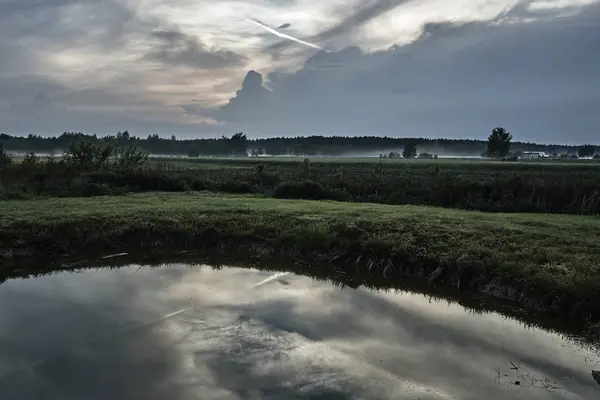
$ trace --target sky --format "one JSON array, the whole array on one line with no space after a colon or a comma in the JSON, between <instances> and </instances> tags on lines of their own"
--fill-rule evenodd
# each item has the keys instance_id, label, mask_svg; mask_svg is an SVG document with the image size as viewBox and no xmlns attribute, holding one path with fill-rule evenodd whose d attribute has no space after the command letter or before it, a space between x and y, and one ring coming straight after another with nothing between
<instances>
[{"instance_id":1,"label":"sky","mask_svg":"<svg viewBox=\"0 0 600 400\"><path fill-rule=\"evenodd\" d=\"M0 133L54 135L70 130L103 135L125 130L140 136L213 137L243 131L250 137L314 135L383 135L401 137L456 138L485 138L495 126L504 126L517 140L567 144L600 143L600 0L245 0L0 0Z\"/></svg>"}]
</instances>

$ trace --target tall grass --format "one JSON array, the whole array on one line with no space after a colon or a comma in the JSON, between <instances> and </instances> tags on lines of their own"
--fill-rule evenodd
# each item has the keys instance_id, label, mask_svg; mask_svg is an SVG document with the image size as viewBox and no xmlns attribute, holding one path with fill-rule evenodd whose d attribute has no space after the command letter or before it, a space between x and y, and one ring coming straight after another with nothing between
<instances>
[{"instance_id":1,"label":"tall grass","mask_svg":"<svg viewBox=\"0 0 600 400\"><path fill-rule=\"evenodd\" d=\"M51 159L43 160L28 156L22 163L5 163L0 166L0 199L27 198L42 196L88 196L118 194L126 192L207 190L231 193L256 193L279 198L327 199L340 201L424 205L498 212L531 212L594 215L600 213L600 166L594 165L534 165L506 163L450 163L443 161L439 163L314 163L310 161L273 163L253 162L233 163L229 159L204 168L202 163L192 167L189 162L169 162L165 160L137 160L132 167L128 162L106 160L99 164L81 168L67 159L58 161Z\"/></svg>"}]
</instances>

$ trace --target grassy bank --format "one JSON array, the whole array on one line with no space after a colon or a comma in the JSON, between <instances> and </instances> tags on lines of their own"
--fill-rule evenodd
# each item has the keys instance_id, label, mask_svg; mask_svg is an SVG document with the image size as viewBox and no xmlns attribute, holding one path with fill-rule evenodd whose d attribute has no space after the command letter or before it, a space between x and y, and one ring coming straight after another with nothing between
<instances>
[{"instance_id":1,"label":"grassy bank","mask_svg":"<svg viewBox=\"0 0 600 400\"><path fill-rule=\"evenodd\" d=\"M325 262L341 270L381 275L391 280L418 280L442 287L456 288L458 292L475 292L515 300L526 309L548 311L554 314L593 321L600 320L600 243L596 236L600 226L600 218L558 215L526 214L490 214L425 207L273 199L254 196L199 194L151 194L110 197L49 199L34 201L5 201L0 208L0 243L5 269L20 268L19 261L65 255L82 255L92 252L112 252L157 249L179 250L184 249L246 254L265 258L281 257L308 262Z\"/></svg>"}]
</instances>

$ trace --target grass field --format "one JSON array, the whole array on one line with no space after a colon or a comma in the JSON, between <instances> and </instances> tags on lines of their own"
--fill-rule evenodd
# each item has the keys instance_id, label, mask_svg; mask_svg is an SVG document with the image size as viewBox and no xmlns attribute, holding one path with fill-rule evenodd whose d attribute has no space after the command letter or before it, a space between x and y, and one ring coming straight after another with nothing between
<instances>
[{"instance_id":1,"label":"grass field","mask_svg":"<svg viewBox=\"0 0 600 400\"><path fill-rule=\"evenodd\" d=\"M414 159L395 159L372 157L308 157L311 163L337 165L342 166L352 164L360 165L380 163L390 167L426 168L434 165L455 167L459 169L487 169L494 167L504 170L543 170L553 168L593 168L600 168L600 161L588 159L564 160L522 160L514 162L509 162L480 158L462 158ZM249 157L245 158L233 157L200 157L196 158L184 157L170 157L152 156L150 159L151 163L168 163L183 168L203 168L219 166L228 167L247 167L261 163L274 166L280 165L285 167L291 164L302 164L307 157Z\"/></svg>"},{"instance_id":2,"label":"grass field","mask_svg":"<svg viewBox=\"0 0 600 400\"><path fill-rule=\"evenodd\" d=\"M79 198L54 198L32 201L3 201L0 210L0 244L6 262L12 256L15 262L37 257L46 259L65 254L82 255L88 252L152 250L208 249L214 252L239 252L267 257L284 256L290 259L329 263L343 269L358 268L369 274L382 274L391 280L424 279L434 284L516 300L526 309L546 311L587 320L600 320L600 241L596 238L600 227L600 218L559 215L525 214L492 214L428 207L274 199L257 196L225 195L210 193L176 194L154 193L111 197Z\"/></svg>"},{"instance_id":3,"label":"grass field","mask_svg":"<svg viewBox=\"0 0 600 400\"><path fill-rule=\"evenodd\" d=\"M204 190L243 194L262 194L269 197L378 203L424 205L495 212L530 212L593 215L600 214L600 163L586 160L569 162L557 161L505 162L487 160L447 159L428 160L352 159L318 158L306 161L301 158L152 158L144 164L126 170L108 162L100 167L81 168L76 165L57 161L49 163L43 161L16 163L0 168L0 199L23 199L41 197L78 197L152 191L179 192Z\"/></svg>"}]
</instances>

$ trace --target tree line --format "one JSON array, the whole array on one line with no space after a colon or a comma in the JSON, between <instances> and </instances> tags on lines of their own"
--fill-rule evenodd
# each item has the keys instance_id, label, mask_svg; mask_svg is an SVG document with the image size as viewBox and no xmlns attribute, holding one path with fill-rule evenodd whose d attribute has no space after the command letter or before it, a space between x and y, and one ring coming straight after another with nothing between
<instances>
[{"instance_id":1,"label":"tree line","mask_svg":"<svg viewBox=\"0 0 600 400\"><path fill-rule=\"evenodd\" d=\"M488 140L454 139L401 138L367 136L357 137L331 136L283 137L250 139L243 133L236 133L229 137L189 139L165 138L155 134L140 138L126 131L107 137L125 148L133 146L152 154L202 156L258 156L263 155L280 156L284 155L301 156L329 156L377 154L392 150L405 153L410 156L425 152L433 154L462 156L477 155L488 152ZM0 142L7 152L63 153L73 142L84 140L99 143L108 138L76 132L66 132L58 136L47 137L31 134L27 136L14 136L0 133ZM512 135L508 148L512 151L542 151L548 154L561 153L577 154L584 147L584 153L590 151L590 147L540 144L521 142L512 142ZM502 139L496 143L502 147ZM592 156L595 149L591 146ZM502 154L502 150L493 156Z\"/></svg>"}]
</instances>

